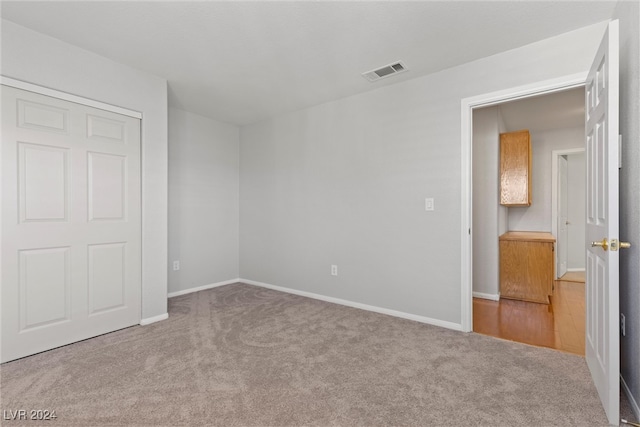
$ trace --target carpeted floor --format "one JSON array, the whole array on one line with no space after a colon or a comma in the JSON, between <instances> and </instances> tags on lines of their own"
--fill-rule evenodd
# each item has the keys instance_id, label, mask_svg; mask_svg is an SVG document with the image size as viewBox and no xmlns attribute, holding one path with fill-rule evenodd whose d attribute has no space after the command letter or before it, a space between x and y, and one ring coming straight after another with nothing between
<instances>
[{"instance_id":1,"label":"carpeted floor","mask_svg":"<svg viewBox=\"0 0 640 427\"><path fill-rule=\"evenodd\" d=\"M1 366L2 410L31 409L56 410L57 419L48 423L29 421L23 425L93 426L337 426L441 426L450 425L495 426L603 426L608 424L583 357L500 340L476 334L467 334L243 284L235 284L169 299L169 319L146 327L133 327L9 363ZM5 419L3 425L21 425Z\"/></svg>"}]
</instances>

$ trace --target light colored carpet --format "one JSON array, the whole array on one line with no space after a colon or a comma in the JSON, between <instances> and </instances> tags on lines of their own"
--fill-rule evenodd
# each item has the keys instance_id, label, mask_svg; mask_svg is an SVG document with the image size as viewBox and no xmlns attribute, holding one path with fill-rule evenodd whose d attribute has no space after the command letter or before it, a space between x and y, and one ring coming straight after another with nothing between
<instances>
[{"instance_id":1,"label":"light colored carpet","mask_svg":"<svg viewBox=\"0 0 640 427\"><path fill-rule=\"evenodd\" d=\"M235 284L169 299L170 319L148 326L130 328L9 363L1 366L2 409L55 409L58 420L47 423L29 421L24 425L93 426L338 426L441 426L450 425L497 426L605 426L607 422L583 357L500 340L476 334L467 334L243 284ZM3 421L8 426L20 423Z\"/></svg>"}]
</instances>

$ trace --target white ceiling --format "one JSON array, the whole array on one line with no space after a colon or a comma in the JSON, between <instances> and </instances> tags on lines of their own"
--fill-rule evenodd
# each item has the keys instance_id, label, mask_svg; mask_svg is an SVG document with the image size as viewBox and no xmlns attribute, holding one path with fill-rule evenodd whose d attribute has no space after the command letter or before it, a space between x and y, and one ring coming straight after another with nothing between
<instances>
[{"instance_id":1,"label":"white ceiling","mask_svg":"<svg viewBox=\"0 0 640 427\"><path fill-rule=\"evenodd\" d=\"M518 100L500 104L499 109L508 132L526 129L533 131L541 131L565 128L584 127L585 103L584 87Z\"/></svg>"},{"instance_id":2,"label":"white ceiling","mask_svg":"<svg viewBox=\"0 0 640 427\"><path fill-rule=\"evenodd\" d=\"M237 2L187 1L165 2L109 1L47 1L41 2L1 1L3 18L169 80L169 105L221 120L241 125L282 113L341 98L431 73L608 19L612 16L616 1L506 1L415 1L349 2L339 1ZM359 74L398 60L403 60L410 71L373 83L367 81Z\"/></svg>"}]
</instances>

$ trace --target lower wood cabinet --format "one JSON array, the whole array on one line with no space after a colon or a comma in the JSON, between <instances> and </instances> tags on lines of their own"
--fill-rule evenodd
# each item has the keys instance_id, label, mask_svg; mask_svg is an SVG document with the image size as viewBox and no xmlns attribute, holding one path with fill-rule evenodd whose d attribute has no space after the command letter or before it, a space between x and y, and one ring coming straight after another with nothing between
<instances>
[{"instance_id":1,"label":"lower wood cabinet","mask_svg":"<svg viewBox=\"0 0 640 427\"><path fill-rule=\"evenodd\" d=\"M554 278L554 249L555 239L552 234L545 232L524 232L512 231L501 235L499 239L500 257L500 297L504 298L549 304L549 297L552 293Z\"/></svg>"}]
</instances>

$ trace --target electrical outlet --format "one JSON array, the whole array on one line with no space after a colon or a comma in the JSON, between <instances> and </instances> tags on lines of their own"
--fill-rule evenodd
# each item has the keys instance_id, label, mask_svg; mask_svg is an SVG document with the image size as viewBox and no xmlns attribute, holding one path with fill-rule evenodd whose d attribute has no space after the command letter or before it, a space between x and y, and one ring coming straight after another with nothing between
<instances>
[{"instance_id":1,"label":"electrical outlet","mask_svg":"<svg viewBox=\"0 0 640 427\"><path fill-rule=\"evenodd\" d=\"M623 337L626 336L626 319L624 314L622 313L620 313L620 326L621 334Z\"/></svg>"},{"instance_id":2,"label":"electrical outlet","mask_svg":"<svg viewBox=\"0 0 640 427\"><path fill-rule=\"evenodd\" d=\"M338 274L338 269L337 265L331 265L331 275L333 276L337 276Z\"/></svg>"},{"instance_id":3,"label":"electrical outlet","mask_svg":"<svg viewBox=\"0 0 640 427\"><path fill-rule=\"evenodd\" d=\"M177 271L180 270L180 261L176 260L177 261L173 261L173 271Z\"/></svg>"}]
</instances>

